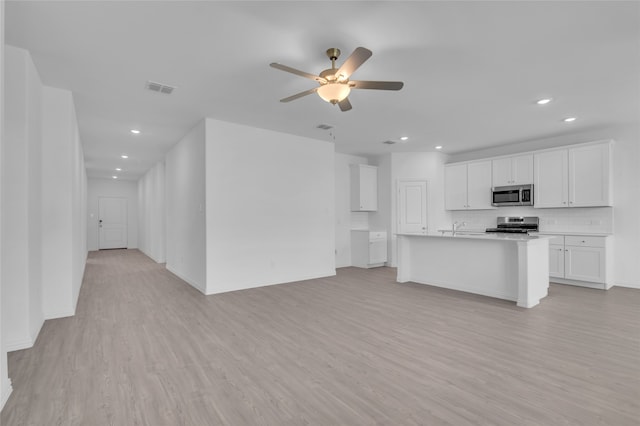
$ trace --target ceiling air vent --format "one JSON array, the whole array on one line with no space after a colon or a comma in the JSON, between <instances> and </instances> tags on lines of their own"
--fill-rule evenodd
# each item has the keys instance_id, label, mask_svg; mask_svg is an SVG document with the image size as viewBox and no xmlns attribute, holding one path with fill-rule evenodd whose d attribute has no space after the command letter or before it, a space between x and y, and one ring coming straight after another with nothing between
<instances>
[{"instance_id":1,"label":"ceiling air vent","mask_svg":"<svg viewBox=\"0 0 640 426\"><path fill-rule=\"evenodd\" d=\"M163 84L151 81L147 81L146 85L146 89L156 92L167 94L171 94L175 88L175 87L170 86Z\"/></svg>"},{"instance_id":2,"label":"ceiling air vent","mask_svg":"<svg viewBox=\"0 0 640 426\"><path fill-rule=\"evenodd\" d=\"M384 144L391 145L396 144L396 142L391 140L387 140L382 142Z\"/></svg>"},{"instance_id":3,"label":"ceiling air vent","mask_svg":"<svg viewBox=\"0 0 640 426\"><path fill-rule=\"evenodd\" d=\"M333 126L326 124L320 124L316 126L319 129L325 130L329 130L329 129L333 128Z\"/></svg>"}]
</instances>

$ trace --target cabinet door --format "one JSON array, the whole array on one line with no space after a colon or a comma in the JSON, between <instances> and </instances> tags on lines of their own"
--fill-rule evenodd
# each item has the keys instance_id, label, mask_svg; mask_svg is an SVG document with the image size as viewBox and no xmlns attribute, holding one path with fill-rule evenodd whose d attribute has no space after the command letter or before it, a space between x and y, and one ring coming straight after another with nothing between
<instances>
[{"instance_id":1,"label":"cabinet door","mask_svg":"<svg viewBox=\"0 0 640 426\"><path fill-rule=\"evenodd\" d=\"M369 211L377 211L377 168L373 167L360 167L360 202L361 200L360 210Z\"/></svg>"},{"instance_id":2,"label":"cabinet door","mask_svg":"<svg viewBox=\"0 0 640 426\"><path fill-rule=\"evenodd\" d=\"M569 279L592 282L605 283L605 249L600 247L565 246L565 278Z\"/></svg>"},{"instance_id":3,"label":"cabinet door","mask_svg":"<svg viewBox=\"0 0 640 426\"><path fill-rule=\"evenodd\" d=\"M534 182L533 175L533 157L532 153L527 155L517 156L512 158L511 165L511 170L512 184L516 184L520 185L527 184L531 184Z\"/></svg>"},{"instance_id":4,"label":"cabinet door","mask_svg":"<svg viewBox=\"0 0 640 426\"><path fill-rule=\"evenodd\" d=\"M462 210L466 209L467 203L467 164L454 164L456 165L445 166L445 208L448 210Z\"/></svg>"},{"instance_id":5,"label":"cabinet door","mask_svg":"<svg viewBox=\"0 0 640 426\"><path fill-rule=\"evenodd\" d=\"M467 209L491 209L495 208L491 205L492 167L492 161L475 162L468 163L467 168Z\"/></svg>"},{"instance_id":6,"label":"cabinet door","mask_svg":"<svg viewBox=\"0 0 640 426\"><path fill-rule=\"evenodd\" d=\"M534 196L534 207L539 208L544 208L567 207L567 202L568 198L567 194L568 186L567 181L568 175L567 150L558 150L539 153L534 155L534 169L535 173Z\"/></svg>"},{"instance_id":7,"label":"cabinet door","mask_svg":"<svg viewBox=\"0 0 640 426\"><path fill-rule=\"evenodd\" d=\"M353 164L351 167L351 211L377 211L377 167L358 164Z\"/></svg>"},{"instance_id":8,"label":"cabinet door","mask_svg":"<svg viewBox=\"0 0 640 426\"><path fill-rule=\"evenodd\" d=\"M372 265L375 264L383 263L387 261L387 240L375 240L369 242L369 256L368 263Z\"/></svg>"},{"instance_id":9,"label":"cabinet door","mask_svg":"<svg viewBox=\"0 0 640 426\"><path fill-rule=\"evenodd\" d=\"M609 176L610 176L610 144L601 144L570 149L568 150L569 170L569 207L608 206L612 205Z\"/></svg>"},{"instance_id":10,"label":"cabinet door","mask_svg":"<svg viewBox=\"0 0 640 426\"><path fill-rule=\"evenodd\" d=\"M512 184L512 169L511 171L512 159L510 158L500 158L492 161L492 182L493 186L507 186Z\"/></svg>"},{"instance_id":11,"label":"cabinet door","mask_svg":"<svg viewBox=\"0 0 640 426\"><path fill-rule=\"evenodd\" d=\"M565 277L564 265L565 253L564 249L564 245L549 245L549 275L552 277L561 278Z\"/></svg>"}]
</instances>

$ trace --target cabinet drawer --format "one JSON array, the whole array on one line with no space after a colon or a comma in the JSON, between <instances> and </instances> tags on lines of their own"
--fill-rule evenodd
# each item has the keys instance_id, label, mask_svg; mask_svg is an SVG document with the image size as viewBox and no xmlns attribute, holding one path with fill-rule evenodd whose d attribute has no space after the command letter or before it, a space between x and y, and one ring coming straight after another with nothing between
<instances>
[{"instance_id":1,"label":"cabinet drawer","mask_svg":"<svg viewBox=\"0 0 640 426\"><path fill-rule=\"evenodd\" d=\"M606 237L590 236L565 236L565 245L575 246L596 247L605 247L605 241Z\"/></svg>"},{"instance_id":2,"label":"cabinet drawer","mask_svg":"<svg viewBox=\"0 0 640 426\"><path fill-rule=\"evenodd\" d=\"M379 240L383 239L386 240L387 233L383 231L384 232L370 232L369 237L370 241L373 240Z\"/></svg>"}]
</instances>

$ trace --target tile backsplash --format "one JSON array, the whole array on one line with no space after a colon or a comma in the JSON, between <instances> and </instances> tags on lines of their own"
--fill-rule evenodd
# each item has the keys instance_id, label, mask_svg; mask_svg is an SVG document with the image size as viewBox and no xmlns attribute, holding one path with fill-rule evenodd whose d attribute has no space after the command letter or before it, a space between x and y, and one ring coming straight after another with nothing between
<instances>
[{"instance_id":1,"label":"tile backsplash","mask_svg":"<svg viewBox=\"0 0 640 426\"><path fill-rule=\"evenodd\" d=\"M452 221L466 222L465 229L483 229L496 226L496 217L501 216L536 216L540 218L540 232L573 232L596 233L613 233L614 229L613 222L613 207L581 208L537 209L530 207L501 207L493 210L457 211L452 211Z\"/></svg>"}]
</instances>

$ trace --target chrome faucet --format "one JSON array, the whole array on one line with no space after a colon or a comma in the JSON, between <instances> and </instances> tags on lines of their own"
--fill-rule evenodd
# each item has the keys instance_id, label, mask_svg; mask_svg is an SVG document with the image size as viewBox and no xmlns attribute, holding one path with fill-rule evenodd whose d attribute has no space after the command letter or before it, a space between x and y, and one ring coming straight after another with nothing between
<instances>
[{"instance_id":1,"label":"chrome faucet","mask_svg":"<svg viewBox=\"0 0 640 426\"><path fill-rule=\"evenodd\" d=\"M452 233L454 236L456 232L462 225L462 227L466 226L466 222L462 222L460 223L456 221L456 222L453 223L452 228Z\"/></svg>"}]
</instances>

